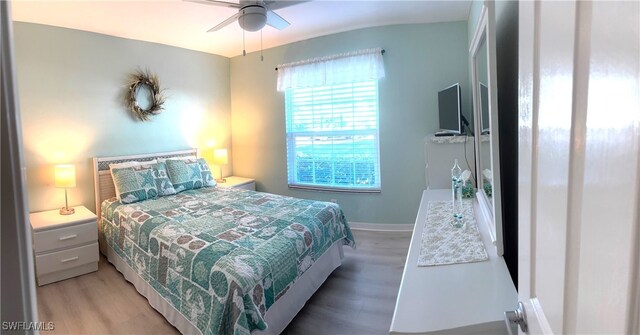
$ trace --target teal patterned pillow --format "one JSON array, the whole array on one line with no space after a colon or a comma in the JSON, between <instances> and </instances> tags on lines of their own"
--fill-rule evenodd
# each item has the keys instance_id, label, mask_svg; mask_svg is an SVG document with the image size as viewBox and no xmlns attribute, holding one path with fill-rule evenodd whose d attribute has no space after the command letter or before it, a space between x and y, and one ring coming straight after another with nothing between
<instances>
[{"instance_id":1,"label":"teal patterned pillow","mask_svg":"<svg viewBox=\"0 0 640 335\"><path fill-rule=\"evenodd\" d=\"M155 184L158 191L158 196L163 196L172 195L177 193L168 175L166 164L163 162L153 164L153 170Z\"/></svg>"},{"instance_id":2,"label":"teal patterned pillow","mask_svg":"<svg viewBox=\"0 0 640 335\"><path fill-rule=\"evenodd\" d=\"M203 181L199 163L194 159L181 160L169 159L165 161L167 170L170 179L177 193L187 190L196 189L203 187Z\"/></svg>"},{"instance_id":3,"label":"teal patterned pillow","mask_svg":"<svg viewBox=\"0 0 640 335\"><path fill-rule=\"evenodd\" d=\"M211 187L216 186L216 182L212 175L209 167L208 164L205 159L201 158L197 160L200 169L202 180L203 178L203 186L206 187Z\"/></svg>"},{"instance_id":4,"label":"teal patterned pillow","mask_svg":"<svg viewBox=\"0 0 640 335\"><path fill-rule=\"evenodd\" d=\"M154 170L151 165L138 165L136 166L117 168L112 168L111 172L117 196L121 203L127 204L158 197L158 191L154 177Z\"/></svg>"}]
</instances>

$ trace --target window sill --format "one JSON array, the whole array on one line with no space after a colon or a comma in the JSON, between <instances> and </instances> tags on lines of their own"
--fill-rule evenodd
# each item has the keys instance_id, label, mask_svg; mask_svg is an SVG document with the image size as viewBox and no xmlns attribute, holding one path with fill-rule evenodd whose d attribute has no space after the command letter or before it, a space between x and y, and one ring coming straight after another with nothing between
<instances>
[{"instance_id":1,"label":"window sill","mask_svg":"<svg viewBox=\"0 0 640 335\"><path fill-rule=\"evenodd\" d=\"M320 186L306 185L302 185L290 184L287 186L291 189L295 189L311 191L327 192L350 193L364 193L368 194L377 193L381 193L381 188L368 188L366 189L348 188L324 187Z\"/></svg>"}]
</instances>

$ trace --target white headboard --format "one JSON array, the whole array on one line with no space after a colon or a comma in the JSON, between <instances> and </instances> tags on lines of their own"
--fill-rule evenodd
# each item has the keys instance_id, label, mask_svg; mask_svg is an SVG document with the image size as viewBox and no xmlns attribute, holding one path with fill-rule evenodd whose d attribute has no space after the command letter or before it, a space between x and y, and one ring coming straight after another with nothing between
<instances>
[{"instance_id":1,"label":"white headboard","mask_svg":"<svg viewBox=\"0 0 640 335\"><path fill-rule=\"evenodd\" d=\"M157 153L122 156L100 157L93 157L94 178L96 213L100 221L101 215L101 203L105 200L116 196L115 189L110 171L109 164L116 163L120 163L133 160L142 162L160 158L167 158L187 156L193 155L197 156L198 152L197 149L191 149L187 150Z\"/></svg>"}]
</instances>

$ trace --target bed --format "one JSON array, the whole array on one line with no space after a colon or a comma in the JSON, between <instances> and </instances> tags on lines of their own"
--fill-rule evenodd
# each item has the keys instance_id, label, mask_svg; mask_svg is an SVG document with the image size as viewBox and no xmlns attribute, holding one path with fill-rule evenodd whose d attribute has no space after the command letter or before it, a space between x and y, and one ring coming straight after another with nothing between
<instances>
[{"instance_id":1,"label":"bed","mask_svg":"<svg viewBox=\"0 0 640 335\"><path fill-rule=\"evenodd\" d=\"M124 205L117 199L109 165L134 160L140 162L197 155L197 149L142 155L94 158L94 177L99 225L99 248L107 258L165 318L183 334L279 334L288 324L335 268L341 265L344 244L355 248L355 242L341 209L337 204L300 199L234 188L206 187Z\"/></svg>"}]
</instances>

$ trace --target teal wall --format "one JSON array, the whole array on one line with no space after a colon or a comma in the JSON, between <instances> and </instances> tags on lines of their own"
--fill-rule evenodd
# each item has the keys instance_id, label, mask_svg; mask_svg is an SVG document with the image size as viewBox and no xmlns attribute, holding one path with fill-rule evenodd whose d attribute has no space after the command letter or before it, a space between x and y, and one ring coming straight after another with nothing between
<instances>
[{"instance_id":1,"label":"teal wall","mask_svg":"<svg viewBox=\"0 0 640 335\"><path fill-rule=\"evenodd\" d=\"M78 187L69 190L70 205L82 204L94 210L94 195L91 160L95 156L120 155L206 147L210 140L215 140L215 146L231 148L231 163L223 173L256 178L259 190L305 198L324 200L336 199L343 207L350 221L377 223L413 223L425 183L423 138L438 129L437 91L456 82L462 83L463 109L468 113L470 105L468 70L468 23L461 22L387 26L363 29L306 40L264 51L264 62L260 61L258 51L232 59L163 45L50 26L15 22L14 31L30 212L61 207L64 201L63 191L53 186L53 168L54 164L71 163L76 165ZM371 47L384 47L386 76L379 85L382 194L349 194L291 190L287 188L284 96L276 91L276 65L283 63ZM165 111L149 122L136 121L122 103L128 73L138 68L147 68L158 75L169 96Z\"/></svg>"},{"instance_id":2,"label":"teal wall","mask_svg":"<svg viewBox=\"0 0 640 335\"><path fill-rule=\"evenodd\" d=\"M397 25L362 29L315 38L265 50L263 63L258 52L231 58L231 88L233 167L235 175L256 178L258 190L303 198L323 200L336 199L343 208L349 220L355 222L413 224L425 182L423 137L438 130L437 91L457 82L461 84L463 92L463 108L468 113L470 106L468 67L468 25L466 21L444 23ZM379 83L380 150L382 194L351 194L292 190L287 187L284 94L276 91L277 72L273 69L279 64L372 47L383 47L386 51L384 56L386 75Z\"/></svg>"},{"instance_id":3,"label":"teal wall","mask_svg":"<svg viewBox=\"0 0 640 335\"><path fill-rule=\"evenodd\" d=\"M53 186L53 164L71 163L76 165L77 187L69 190L70 205L82 204L94 210L94 193L91 158L95 156L120 155L176 150L197 147L205 147L208 141L215 140L218 146L230 147L231 120L229 82L229 58L169 46L44 25L14 22L15 51L28 191L29 211L37 211L57 208L64 206L64 191ZM157 75L168 96L164 112L147 122L138 122L122 104L128 74L138 68L148 69Z\"/></svg>"}]
</instances>

